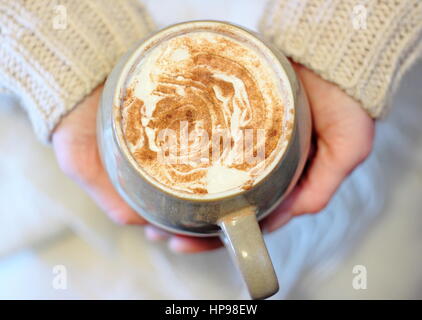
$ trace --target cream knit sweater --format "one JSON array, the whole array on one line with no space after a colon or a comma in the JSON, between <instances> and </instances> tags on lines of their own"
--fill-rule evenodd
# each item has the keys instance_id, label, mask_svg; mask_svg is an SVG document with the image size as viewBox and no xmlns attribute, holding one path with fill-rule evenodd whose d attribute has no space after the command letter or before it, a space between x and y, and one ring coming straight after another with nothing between
<instances>
[{"instance_id":1,"label":"cream knit sweater","mask_svg":"<svg viewBox=\"0 0 422 320\"><path fill-rule=\"evenodd\" d=\"M325 79L335 83L351 96L358 100L372 117L380 117L390 103L390 99L404 73L422 52L422 0L275 0L270 3L261 22L260 31L279 47L286 55L312 69Z\"/></svg>"},{"instance_id":2,"label":"cream knit sweater","mask_svg":"<svg viewBox=\"0 0 422 320\"><path fill-rule=\"evenodd\" d=\"M1 0L0 8L0 91L16 95L28 113L36 133L41 140L48 142L55 127L63 116L69 112L106 77L119 57L134 43L152 30L152 24L140 3L135 0ZM360 102L373 117L378 117L385 108L403 73L422 51L422 0L275 0L270 3L262 19L260 31L287 55L317 72L324 78L335 83Z\"/></svg>"},{"instance_id":3,"label":"cream knit sweater","mask_svg":"<svg viewBox=\"0 0 422 320\"><path fill-rule=\"evenodd\" d=\"M152 24L138 0L0 0L0 91L11 93L19 97L30 118L37 136L44 142L49 142L53 130L63 116L67 114L79 102L97 86L104 81L119 57L132 45L152 30Z\"/></svg>"}]
</instances>

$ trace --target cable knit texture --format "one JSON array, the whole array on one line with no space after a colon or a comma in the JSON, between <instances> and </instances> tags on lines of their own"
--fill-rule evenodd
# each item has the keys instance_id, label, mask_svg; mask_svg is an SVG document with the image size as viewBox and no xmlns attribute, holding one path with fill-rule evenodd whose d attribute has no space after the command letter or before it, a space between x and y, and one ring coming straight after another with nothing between
<instances>
[{"instance_id":1,"label":"cable knit texture","mask_svg":"<svg viewBox=\"0 0 422 320\"><path fill-rule=\"evenodd\" d=\"M11 93L19 97L21 103L28 113L38 137L46 143L51 139L51 133L62 117L104 80L120 56L132 45L147 34L152 28L152 23L137 0L62 0L58 1L42 0L12 0L0 2L0 61L0 93Z\"/></svg>"},{"instance_id":2,"label":"cable knit texture","mask_svg":"<svg viewBox=\"0 0 422 320\"><path fill-rule=\"evenodd\" d=\"M260 25L260 31L288 56L312 69L325 79L335 83L361 103L371 116L378 117L384 113L403 74L422 53L422 0L416 0L276 0L269 3Z\"/></svg>"},{"instance_id":3,"label":"cable knit texture","mask_svg":"<svg viewBox=\"0 0 422 320\"><path fill-rule=\"evenodd\" d=\"M0 1L0 94L13 94L18 96L29 115L35 130L40 139L46 142L50 140L52 131L63 116L104 80L120 56L134 43L152 30L152 23L138 0L36 0ZM422 0L273 0L269 5L263 17L260 30L287 55L317 72L324 78L337 84L353 97L358 100L374 118L381 115L402 75L422 51Z\"/></svg>"}]
</instances>

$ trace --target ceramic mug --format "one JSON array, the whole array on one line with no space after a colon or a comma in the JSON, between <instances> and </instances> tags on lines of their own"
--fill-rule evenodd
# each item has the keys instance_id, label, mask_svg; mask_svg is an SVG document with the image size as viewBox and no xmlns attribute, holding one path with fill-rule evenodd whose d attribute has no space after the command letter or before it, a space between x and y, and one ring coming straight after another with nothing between
<instances>
[{"instance_id":1,"label":"ceramic mug","mask_svg":"<svg viewBox=\"0 0 422 320\"><path fill-rule=\"evenodd\" d=\"M254 33L241 27L224 22L212 21L192 21L171 26L161 30L140 41L121 58L107 79L104 89L98 115L98 140L100 152L104 166L115 188L133 209L152 224L174 233L200 237L217 236L221 237L241 273L252 298L261 299L272 295L278 291L278 281L261 233L258 222L273 210L295 185L304 167L309 151L311 131L310 113L305 93L292 67L286 57ZM189 32L201 30L215 32L228 32L239 41L245 41L255 46L272 64L280 76L280 82L285 94L285 104L294 110L294 117L292 133L286 149L274 162L272 169L261 181L248 190L233 191L200 197L176 194L150 177L138 164L129 151L124 138L121 125L121 107L125 92L125 83L146 52L166 38Z\"/></svg>"}]
</instances>

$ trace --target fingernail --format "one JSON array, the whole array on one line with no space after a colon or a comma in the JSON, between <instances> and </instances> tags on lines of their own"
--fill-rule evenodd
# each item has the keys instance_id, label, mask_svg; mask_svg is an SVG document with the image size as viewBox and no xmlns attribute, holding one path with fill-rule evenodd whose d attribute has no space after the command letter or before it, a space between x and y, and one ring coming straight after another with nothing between
<instances>
[{"instance_id":1,"label":"fingernail","mask_svg":"<svg viewBox=\"0 0 422 320\"><path fill-rule=\"evenodd\" d=\"M183 253L183 246L177 237L171 237L168 242L168 248L174 253Z\"/></svg>"},{"instance_id":2,"label":"fingernail","mask_svg":"<svg viewBox=\"0 0 422 320\"><path fill-rule=\"evenodd\" d=\"M145 229L145 235L148 240L154 242L162 241L168 238L169 236L166 232L151 226L146 226Z\"/></svg>"}]
</instances>

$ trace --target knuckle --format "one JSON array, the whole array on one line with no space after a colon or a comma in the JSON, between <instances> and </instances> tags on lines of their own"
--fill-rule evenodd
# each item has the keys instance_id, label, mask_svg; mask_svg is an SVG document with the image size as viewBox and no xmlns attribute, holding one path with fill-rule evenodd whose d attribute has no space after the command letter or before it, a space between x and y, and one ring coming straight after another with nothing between
<instances>
[{"instance_id":1,"label":"knuckle","mask_svg":"<svg viewBox=\"0 0 422 320\"><path fill-rule=\"evenodd\" d=\"M357 156L358 163L360 163L364 161L370 154L373 148L374 140L374 133L372 132L366 133L368 134L363 135L358 144L359 146Z\"/></svg>"},{"instance_id":2,"label":"knuckle","mask_svg":"<svg viewBox=\"0 0 422 320\"><path fill-rule=\"evenodd\" d=\"M61 170L67 175L72 178L78 178L78 177L80 170L78 162L74 158L72 154L63 153L65 154L61 154L58 163Z\"/></svg>"},{"instance_id":3,"label":"knuckle","mask_svg":"<svg viewBox=\"0 0 422 320\"><path fill-rule=\"evenodd\" d=\"M53 143L56 156L60 169L68 176L73 179L80 180L87 182L96 174L96 149L93 148L91 140L79 137L72 132L74 131L64 130L60 132L60 133L53 137Z\"/></svg>"},{"instance_id":4,"label":"knuckle","mask_svg":"<svg viewBox=\"0 0 422 320\"><path fill-rule=\"evenodd\" d=\"M357 152L354 158L354 163L352 163L353 166L350 171L351 171L358 165L362 163L367 159L371 152L372 148L372 144L368 143L366 143L360 147L359 152Z\"/></svg>"},{"instance_id":5,"label":"knuckle","mask_svg":"<svg viewBox=\"0 0 422 320\"><path fill-rule=\"evenodd\" d=\"M93 183L97 177L98 172L97 167L93 161L87 157L90 155L82 153L74 152L71 150L61 150L60 154L57 154L58 162L60 169L69 177L74 180L85 183L89 185Z\"/></svg>"},{"instance_id":6,"label":"knuckle","mask_svg":"<svg viewBox=\"0 0 422 320\"><path fill-rule=\"evenodd\" d=\"M309 207L308 212L314 214L318 213L327 207L328 203L329 203L329 199L318 199L320 200L315 200Z\"/></svg>"},{"instance_id":7,"label":"knuckle","mask_svg":"<svg viewBox=\"0 0 422 320\"><path fill-rule=\"evenodd\" d=\"M367 141L364 145L362 149L361 159L359 160L363 161L369 156L372 150L373 146L373 141L371 140L369 141Z\"/></svg>"}]
</instances>

